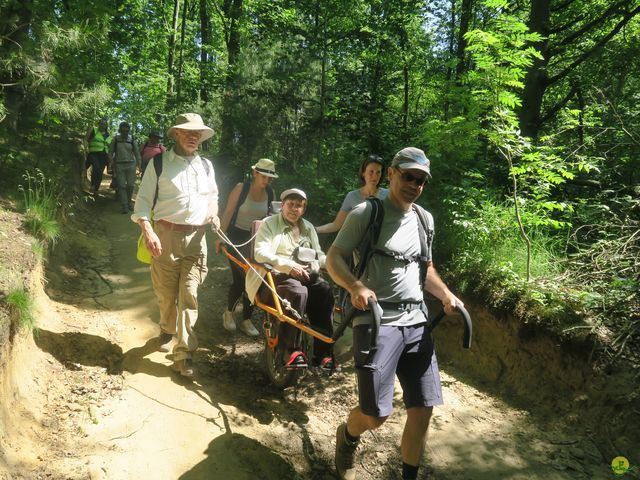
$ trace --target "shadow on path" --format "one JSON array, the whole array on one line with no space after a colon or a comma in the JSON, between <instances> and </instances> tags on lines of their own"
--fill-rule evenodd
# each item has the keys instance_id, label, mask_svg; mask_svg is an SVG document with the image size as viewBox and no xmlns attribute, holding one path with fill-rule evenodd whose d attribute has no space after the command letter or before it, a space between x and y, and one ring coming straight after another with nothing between
<instances>
[{"instance_id":1,"label":"shadow on path","mask_svg":"<svg viewBox=\"0 0 640 480\"><path fill-rule=\"evenodd\" d=\"M259 442L240 434L232 434L226 433L211 441L206 451L207 458L199 463L179 477L179 480L209 480L213 478L240 480L268 479L291 480L301 479L292 466L277 453L266 447Z\"/></svg>"}]
</instances>

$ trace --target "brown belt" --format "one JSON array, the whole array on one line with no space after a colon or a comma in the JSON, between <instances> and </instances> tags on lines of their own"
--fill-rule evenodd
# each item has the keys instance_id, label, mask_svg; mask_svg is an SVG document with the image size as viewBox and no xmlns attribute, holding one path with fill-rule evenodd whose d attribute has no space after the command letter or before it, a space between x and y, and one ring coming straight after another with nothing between
<instances>
[{"instance_id":1,"label":"brown belt","mask_svg":"<svg viewBox=\"0 0 640 480\"><path fill-rule=\"evenodd\" d=\"M205 228L205 225L194 225L178 224L174 223L164 220L158 220L157 222L161 224L166 228L174 231L185 232L194 232Z\"/></svg>"}]
</instances>

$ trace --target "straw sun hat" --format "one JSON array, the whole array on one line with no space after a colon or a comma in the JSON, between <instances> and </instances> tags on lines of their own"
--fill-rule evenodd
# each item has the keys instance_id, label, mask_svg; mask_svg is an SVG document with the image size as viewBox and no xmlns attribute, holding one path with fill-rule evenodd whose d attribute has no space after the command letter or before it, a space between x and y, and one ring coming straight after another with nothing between
<instances>
[{"instance_id":1,"label":"straw sun hat","mask_svg":"<svg viewBox=\"0 0 640 480\"><path fill-rule=\"evenodd\" d=\"M275 165L273 161L267 158L263 158L259 159L257 163L251 167L253 170L263 175L274 178L279 178L275 171Z\"/></svg>"},{"instance_id":2,"label":"straw sun hat","mask_svg":"<svg viewBox=\"0 0 640 480\"><path fill-rule=\"evenodd\" d=\"M167 133L168 136L175 139L175 129L190 130L198 130L202 132L199 142L202 142L212 137L214 133L213 129L205 125L200 115L193 113L183 113L185 114L178 115L176 119L176 124L169 129Z\"/></svg>"}]
</instances>

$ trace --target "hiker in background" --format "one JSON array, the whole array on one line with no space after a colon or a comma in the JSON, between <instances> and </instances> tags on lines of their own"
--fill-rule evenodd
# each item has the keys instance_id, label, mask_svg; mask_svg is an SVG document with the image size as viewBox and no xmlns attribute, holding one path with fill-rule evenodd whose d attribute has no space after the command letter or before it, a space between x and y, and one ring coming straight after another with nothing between
<instances>
[{"instance_id":1,"label":"hiker in background","mask_svg":"<svg viewBox=\"0 0 640 480\"><path fill-rule=\"evenodd\" d=\"M264 158L251 167L252 171L252 179L236 185L230 193L221 222L221 228L234 245L242 245L237 248L246 259L252 257L250 250L251 227L253 221L264 219L271 211L271 205L275 194L270 184L273 179L278 177L275 171L275 165L272 160ZM257 336L259 333L251 322L253 307L251 301L244 295L245 285L245 276L243 270L231 260L229 262L233 281L228 290L227 308L223 315L223 325L226 330L233 332L237 329L233 313L238 302L242 299L242 319L239 329L249 336ZM237 257L236 253L233 248L229 248L229 252ZM220 240L216 245L216 250L220 252Z\"/></svg>"},{"instance_id":2,"label":"hiker in background","mask_svg":"<svg viewBox=\"0 0 640 480\"><path fill-rule=\"evenodd\" d=\"M334 300L330 284L318 272L325 262L325 255L322 251L313 224L302 218L307 206L307 196L303 190L292 188L284 191L280 196L282 203L281 213L266 218L261 224L256 234L254 245L254 257L256 261L269 264L274 268L273 277L278 295L290 302L291 306L302 316L306 313L310 324L331 337ZM308 367L308 361L296 340L298 329L281 321L279 333L279 341L285 348L285 367L291 369ZM312 366L331 372L337 368L330 344L314 338ZM262 283L260 276L252 270L248 270L246 278L246 289L248 297L253 300ZM265 301L270 303L271 292L265 288L259 292L266 295Z\"/></svg>"},{"instance_id":3,"label":"hiker in background","mask_svg":"<svg viewBox=\"0 0 640 480\"><path fill-rule=\"evenodd\" d=\"M85 136L85 140L88 152L85 164L85 171L90 165L92 168L91 175L90 188L91 194L96 195L99 190L102 181L104 170L109 164L109 156L108 154L111 137L108 130L107 118L101 118L97 127L90 128Z\"/></svg>"},{"instance_id":4,"label":"hiker in background","mask_svg":"<svg viewBox=\"0 0 640 480\"><path fill-rule=\"evenodd\" d=\"M126 122L120 122L118 133L111 143L110 152L112 163L112 168L116 180L117 198L121 206L121 213L126 214L133 210L132 196L134 190L136 175L136 171L141 162L139 149L136 142L130 134L130 125Z\"/></svg>"},{"instance_id":5,"label":"hiker in background","mask_svg":"<svg viewBox=\"0 0 640 480\"><path fill-rule=\"evenodd\" d=\"M138 223L143 232L146 245L153 257L151 264L151 279L160 309L160 330L158 351L168 352L175 334L178 339L173 347L173 369L186 377L194 376L192 355L199 345L194 330L198 315L197 292L207 273L207 259L206 228L210 223L219 228L218 209L218 192L212 163L198 154L197 150L200 143L212 136L214 131L204 124L199 114L187 113L178 116L175 125L169 129L168 135L177 142L172 149L162 155L161 169L158 174L153 161L142 181L138 193L132 220ZM153 216L154 225L150 224Z\"/></svg>"},{"instance_id":6,"label":"hiker in background","mask_svg":"<svg viewBox=\"0 0 640 480\"><path fill-rule=\"evenodd\" d=\"M166 149L161 143L162 136L160 132L156 130L154 130L149 133L148 139L140 149L141 163L141 175L144 175L144 172L148 164L150 159L157 155L166 151Z\"/></svg>"},{"instance_id":7,"label":"hiker in background","mask_svg":"<svg viewBox=\"0 0 640 480\"><path fill-rule=\"evenodd\" d=\"M384 162L381 157L374 155L369 155L362 163L359 170L359 176L361 187L348 193L345 198L339 211L332 222L318 227L316 229L318 233L332 233L340 230L349 212L357 205L361 203L370 197L376 197L382 200L388 195L388 190L380 187L383 177Z\"/></svg>"},{"instance_id":8,"label":"hiker in background","mask_svg":"<svg viewBox=\"0 0 640 480\"><path fill-rule=\"evenodd\" d=\"M440 377L433 342L427 324L426 307L423 297L423 289L442 301L446 313L450 315L461 302L441 280L432 263L431 254L433 223L431 215L414 203L422 193L430 174L430 163L421 149L407 147L396 154L388 171L389 194L381 203L384 212L379 235L371 255L361 259L366 262L363 274L357 279L348 266L348 261L367 233L375 203L370 201L356 206L349 214L328 253L327 266L332 279L349 293L356 312L352 319L353 331L353 351L358 383L359 405L351 410L346 421L339 426L336 433L335 464L340 480L356 479L355 454L362 433L380 427L392 413L394 396L394 376L399 377L407 416L401 441L402 479L416 480L433 406L443 404ZM369 298L376 300L381 317L376 349L371 347L371 312L366 312Z\"/></svg>"}]
</instances>

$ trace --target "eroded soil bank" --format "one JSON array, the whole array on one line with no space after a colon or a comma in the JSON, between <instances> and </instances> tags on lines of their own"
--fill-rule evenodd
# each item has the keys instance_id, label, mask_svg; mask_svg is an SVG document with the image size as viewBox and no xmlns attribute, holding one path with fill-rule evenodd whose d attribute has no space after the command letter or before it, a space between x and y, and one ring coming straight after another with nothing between
<instances>
[{"instance_id":1,"label":"eroded soil bank","mask_svg":"<svg viewBox=\"0 0 640 480\"><path fill-rule=\"evenodd\" d=\"M344 371L331 377L305 376L297 387L281 392L270 386L262 369L262 342L226 332L220 324L229 277L225 260L211 251L209 276L200 293L199 348L195 361L197 373L193 381L182 379L170 370L171 356L156 351L157 312L147 268L134 259L136 228L125 215L120 215L110 193L101 194L80 227L67 234L46 267L47 284L39 297L38 335L18 337L9 362L2 367L0 479L229 479L326 480L336 478L333 467L334 432L357 399L348 334L336 346ZM537 391L541 381L526 395L506 380L518 375L517 355L495 355L497 347L517 353L520 347L497 334L506 328L497 321L495 328L476 311L473 351L460 349L460 324L454 320L443 324L437 331L446 406L436 408L420 477L441 480L468 479L577 479L610 478L611 455L589 426L565 413L583 409L582 401L561 395L550 405L551 391ZM404 420L400 390L395 397L396 412L379 431L364 436L358 459L361 480L400 479L398 444ZM542 367L530 376L548 375ZM260 327L260 314L255 314L255 325Z\"/></svg>"}]
</instances>

